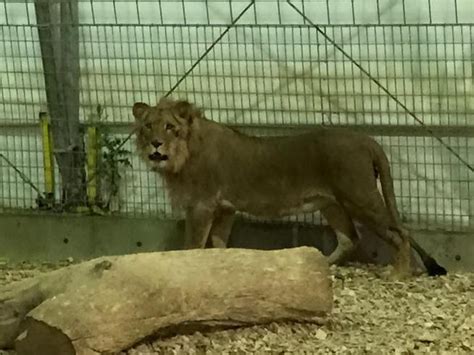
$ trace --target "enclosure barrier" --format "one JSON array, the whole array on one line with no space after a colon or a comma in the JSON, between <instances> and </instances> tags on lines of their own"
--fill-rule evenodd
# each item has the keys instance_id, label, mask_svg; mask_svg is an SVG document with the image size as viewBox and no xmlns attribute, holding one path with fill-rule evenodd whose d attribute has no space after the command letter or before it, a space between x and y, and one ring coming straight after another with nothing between
<instances>
[{"instance_id":1,"label":"enclosure barrier","mask_svg":"<svg viewBox=\"0 0 474 355\"><path fill-rule=\"evenodd\" d=\"M54 143L53 145L52 135L50 127L50 122L48 114L44 112L40 112L39 117L42 140L43 148L43 161L45 184L45 202L48 208L52 208L55 200L55 183L54 162L53 151Z\"/></svg>"},{"instance_id":2,"label":"enclosure barrier","mask_svg":"<svg viewBox=\"0 0 474 355\"><path fill-rule=\"evenodd\" d=\"M152 102L174 90L173 97L184 97L204 108L207 117L257 135L293 133L321 124L347 127L371 134L382 144L390 158L398 203L403 219L413 225L452 231L472 229L474 210L474 178L468 167L473 165L474 135L472 93L473 18L468 1L440 2L427 0L427 7L418 2L369 0L337 1L243 1L221 2L197 1L108 2L64 0L53 5L48 2L4 2L0 14L2 101L0 105L0 205L3 211L14 211L42 207L61 211L64 198L75 200L80 205L103 205L105 210L125 216L180 218L180 211L172 211L161 180L147 169L134 152L133 139L126 141L131 132L131 105L136 101ZM362 67L425 125L420 125L372 80L363 74ZM305 223L321 223L317 215L307 214L289 219ZM47 112L49 123L41 119L39 130L37 122L38 112ZM438 137L451 149L447 152Z\"/></svg>"}]
</instances>

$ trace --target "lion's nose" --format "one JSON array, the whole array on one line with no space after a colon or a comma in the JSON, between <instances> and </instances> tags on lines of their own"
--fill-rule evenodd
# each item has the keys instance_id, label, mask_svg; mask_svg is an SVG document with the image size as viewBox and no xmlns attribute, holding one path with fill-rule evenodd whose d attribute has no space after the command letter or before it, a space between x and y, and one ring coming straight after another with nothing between
<instances>
[{"instance_id":1,"label":"lion's nose","mask_svg":"<svg viewBox=\"0 0 474 355\"><path fill-rule=\"evenodd\" d=\"M163 144L161 143L157 140L154 140L150 143L156 148L157 148L161 146Z\"/></svg>"}]
</instances>

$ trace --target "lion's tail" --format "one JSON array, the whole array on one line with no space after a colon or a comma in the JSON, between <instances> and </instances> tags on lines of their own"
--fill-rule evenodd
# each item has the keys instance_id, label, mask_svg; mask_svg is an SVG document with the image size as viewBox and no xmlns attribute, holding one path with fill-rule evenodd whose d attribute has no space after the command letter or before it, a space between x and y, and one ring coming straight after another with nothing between
<instances>
[{"instance_id":1,"label":"lion's tail","mask_svg":"<svg viewBox=\"0 0 474 355\"><path fill-rule=\"evenodd\" d=\"M404 228L402 226L398 212L393 185L393 181L391 175L389 162L381 146L377 143L375 143L374 166L379 175L383 195L385 203L390 215L392 224L390 228L395 230L402 236L407 237L411 245L420 256L430 276L443 275L447 274L446 269L438 264L435 259L428 255L426 251L414 240L408 231Z\"/></svg>"},{"instance_id":2,"label":"lion's tail","mask_svg":"<svg viewBox=\"0 0 474 355\"><path fill-rule=\"evenodd\" d=\"M390 215L392 224L396 226L401 225L396 202L392 178L388 160L381 146L375 141L374 148L373 160L374 168L379 177L382 188L382 193L385 203Z\"/></svg>"}]
</instances>

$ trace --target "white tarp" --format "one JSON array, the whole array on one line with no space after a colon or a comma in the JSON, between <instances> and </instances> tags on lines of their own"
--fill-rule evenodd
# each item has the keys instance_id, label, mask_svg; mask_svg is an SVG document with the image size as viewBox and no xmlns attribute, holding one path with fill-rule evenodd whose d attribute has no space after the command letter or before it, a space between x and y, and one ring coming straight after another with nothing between
<instances>
[{"instance_id":1,"label":"white tarp","mask_svg":"<svg viewBox=\"0 0 474 355\"><path fill-rule=\"evenodd\" d=\"M323 122L359 124L419 125L399 107L314 29L305 25L304 20L286 2L256 1L255 9L251 8L175 91L175 96L185 97L205 108L208 118L236 124L317 124ZM304 2L305 13L314 22L323 26L326 32L366 69L428 124L454 126L472 126L474 102L472 75L474 5L471 0L457 0L457 13L453 3L439 0L429 2L388 0L356 0L352 9L350 0ZM131 107L135 101L153 102L172 87L183 74L249 2L245 1L116 1L80 1L81 103L81 119L86 120L99 104L104 105L110 122L131 123ZM429 137L379 137L391 159L397 195L403 215L413 222L466 226L473 211L474 187L472 174L436 141ZM0 74L2 97L0 105L0 124L37 124L39 111L46 107L42 64L33 4L5 2L0 8ZM133 155L133 169L126 172L122 187L123 211L130 213L144 214L170 211L159 179L147 172L143 164ZM0 150L42 189L43 183L40 133L33 128L26 130L17 127L0 134ZM1 158L0 207L33 207L36 195ZM473 138L446 139L460 155L474 163ZM296 7L303 9L302 1L293 1Z\"/></svg>"}]
</instances>

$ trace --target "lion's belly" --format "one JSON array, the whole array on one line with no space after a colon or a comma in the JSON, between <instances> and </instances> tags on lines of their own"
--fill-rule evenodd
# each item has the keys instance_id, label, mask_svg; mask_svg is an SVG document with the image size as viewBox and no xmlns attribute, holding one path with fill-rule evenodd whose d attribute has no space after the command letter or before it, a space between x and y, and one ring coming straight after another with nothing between
<instances>
[{"instance_id":1,"label":"lion's belly","mask_svg":"<svg viewBox=\"0 0 474 355\"><path fill-rule=\"evenodd\" d=\"M285 216L294 215L302 213L310 213L318 211L325 207L329 205L329 200L326 198L320 197L322 198L317 198L310 202L305 202L296 206L284 207L279 211L279 216Z\"/></svg>"},{"instance_id":2,"label":"lion's belly","mask_svg":"<svg viewBox=\"0 0 474 355\"><path fill-rule=\"evenodd\" d=\"M306 196L298 199L282 196L274 196L263 198L248 198L244 200L238 198L236 201L228 200L221 200L221 206L228 208L232 208L238 211L248 213L255 216L268 217L281 217L295 215L302 213L310 213L318 211L332 203L334 199L333 197L326 194L316 194L318 195Z\"/></svg>"}]
</instances>

